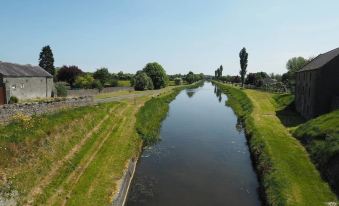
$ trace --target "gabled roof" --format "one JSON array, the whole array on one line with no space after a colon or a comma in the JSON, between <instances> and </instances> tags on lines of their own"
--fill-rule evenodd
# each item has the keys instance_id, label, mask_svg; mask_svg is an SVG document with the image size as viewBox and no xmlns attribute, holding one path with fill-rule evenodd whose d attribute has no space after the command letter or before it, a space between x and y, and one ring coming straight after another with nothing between
<instances>
[{"instance_id":1,"label":"gabled roof","mask_svg":"<svg viewBox=\"0 0 339 206\"><path fill-rule=\"evenodd\" d=\"M39 66L25 65L21 65L12 63L2 62L0 60L0 74L1 74L5 77L51 77L53 76Z\"/></svg>"},{"instance_id":2,"label":"gabled roof","mask_svg":"<svg viewBox=\"0 0 339 206\"><path fill-rule=\"evenodd\" d=\"M299 72L304 71L318 69L322 67L332 60L333 59L338 56L339 56L339 48L337 48L335 49L330 51L323 54L318 55L317 57L303 67Z\"/></svg>"}]
</instances>

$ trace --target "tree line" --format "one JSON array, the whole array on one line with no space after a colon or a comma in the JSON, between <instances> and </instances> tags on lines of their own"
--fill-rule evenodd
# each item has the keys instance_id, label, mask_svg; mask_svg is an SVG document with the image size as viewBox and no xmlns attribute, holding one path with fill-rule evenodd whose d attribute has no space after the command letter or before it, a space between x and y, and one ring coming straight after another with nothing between
<instances>
[{"instance_id":1,"label":"tree line","mask_svg":"<svg viewBox=\"0 0 339 206\"><path fill-rule=\"evenodd\" d=\"M85 72L75 65L65 65L59 68L55 68L53 53L51 47L49 45L42 47L39 57L39 66L54 76L54 82L65 82L72 88L78 88L91 89L96 88L100 91L107 86L118 86L118 81L121 80L130 81L130 84L137 90L141 90L160 89L166 87L169 83L169 81L174 81L176 85L180 85L185 81L190 84L196 81L198 81L204 78L203 73L195 74L191 71L185 75L178 74L174 75L167 75L165 69L157 62L148 63L143 69L138 71L134 74L124 73L121 71L117 73L110 73L108 69L104 67L98 69L94 72ZM63 87L59 84L56 84L57 89Z\"/></svg>"},{"instance_id":2,"label":"tree line","mask_svg":"<svg viewBox=\"0 0 339 206\"><path fill-rule=\"evenodd\" d=\"M269 86L277 88L277 87L286 89L288 88L293 91L295 84L295 80L296 72L300 70L308 63L314 59L314 57L307 58L299 57L293 57L287 61L286 66L287 72L282 74L273 74L275 73L268 74L262 71L253 73L247 73L248 59L248 54L245 47L239 51L240 66L239 75L232 76L230 75L223 76L223 65L216 69L214 75L214 79L219 80L224 82L235 83L241 83L242 88L244 84L248 85L252 85L259 88L265 86L265 87Z\"/></svg>"}]
</instances>

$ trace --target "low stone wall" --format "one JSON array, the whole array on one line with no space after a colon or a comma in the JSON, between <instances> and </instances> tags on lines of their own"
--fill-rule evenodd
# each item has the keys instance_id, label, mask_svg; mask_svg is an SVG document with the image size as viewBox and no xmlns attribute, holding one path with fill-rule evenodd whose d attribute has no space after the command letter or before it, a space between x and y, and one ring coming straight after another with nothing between
<instances>
[{"instance_id":1,"label":"low stone wall","mask_svg":"<svg viewBox=\"0 0 339 206\"><path fill-rule=\"evenodd\" d=\"M93 96L98 94L99 93L98 89L76 89L74 90L68 90L68 96L72 97L87 96ZM130 91L134 90L133 87L105 87L107 88L102 88L104 89L100 92L103 93L107 93L111 92L122 91L127 90L125 91Z\"/></svg>"},{"instance_id":2,"label":"low stone wall","mask_svg":"<svg viewBox=\"0 0 339 206\"><path fill-rule=\"evenodd\" d=\"M17 104L11 104L1 105L0 108L0 122L7 122L11 120L12 116L17 114L20 113L31 116L34 115L40 115L42 114L55 112L59 110L64 108L75 107L85 106L94 104L94 102L93 97L89 96L84 96L86 97L69 98L59 99L55 99L50 101L42 102L37 102Z\"/></svg>"},{"instance_id":3,"label":"low stone wall","mask_svg":"<svg viewBox=\"0 0 339 206\"><path fill-rule=\"evenodd\" d=\"M137 159L133 159L133 158L127 163L127 167L125 170L123 174L123 177L119 180L117 188L118 188L118 190L112 201L112 206L124 206L126 201L127 196L129 191L129 188L135 172L137 161Z\"/></svg>"}]
</instances>

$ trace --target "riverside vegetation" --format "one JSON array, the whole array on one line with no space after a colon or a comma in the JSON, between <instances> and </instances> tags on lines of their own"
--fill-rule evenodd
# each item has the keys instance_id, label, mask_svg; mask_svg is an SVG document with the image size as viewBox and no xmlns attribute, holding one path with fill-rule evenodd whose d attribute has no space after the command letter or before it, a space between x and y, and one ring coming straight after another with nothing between
<instances>
[{"instance_id":1,"label":"riverside vegetation","mask_svg":"<svg viewBox=\"0 0 339 206\"><path fill-rule=\"evenodd\" d=\"M288 129L281 123L280 119L276 116L276 112L283 107L283 103L277 104L274 98L275 94L253 90L245 90L217 82L213 82L228 95L228 99L227 104L231 106L239 117L244 121L249 140L249 145L251 153L256 162L256 166L261 183L263 196L268 205L323 205L329 202L336 202L337 198L331 191L327 183L323 181L315 167L309 158L307 153L301 144L290 133ZM289 102L291 97L283 97L285 104Z\"/></svg>"}]
</instances>

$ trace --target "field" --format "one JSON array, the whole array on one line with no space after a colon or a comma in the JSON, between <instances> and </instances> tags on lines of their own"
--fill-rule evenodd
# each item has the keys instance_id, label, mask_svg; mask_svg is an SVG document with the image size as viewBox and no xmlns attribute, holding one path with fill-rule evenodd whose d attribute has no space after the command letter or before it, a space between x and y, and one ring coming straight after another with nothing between
<instances>
[{"instance_id":1,"label":"field","mask_svg":"<svg viewBox=\"0 0 339 206\"><path fill-rule=\"evenodd\" d=\"M130 87L131 85L129 80L119 80L118 82L118 86L121 87Z\"/></svg>"},{"instance_id":2,"label":"field","mask_svg":"<svg viewBox=\"0 0 339 206\"><path fill-rule=\"evenodd\" d=\"M253 156L256 161L256 165L265 198L269 205L325 205L327 202L336 201L336 197L331 191L327 183L323 181L304 148L299 141L290 134L289 130L281 121L276 114L283 106L288 103L290 97L283 97L286 103L277 104L275 95L270 93L253 90L244 90L228 85L217 83L222 90L227 93L229 99L227 104L231 106L240 117L245 121L246 131L249 136L250 149Z\"/></svg>"}]
</instances>

